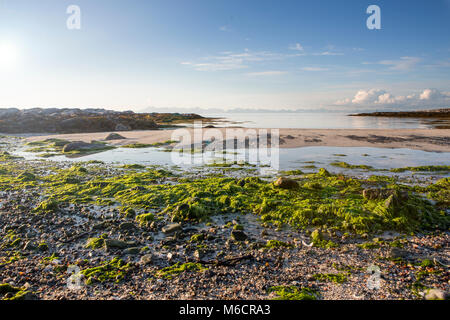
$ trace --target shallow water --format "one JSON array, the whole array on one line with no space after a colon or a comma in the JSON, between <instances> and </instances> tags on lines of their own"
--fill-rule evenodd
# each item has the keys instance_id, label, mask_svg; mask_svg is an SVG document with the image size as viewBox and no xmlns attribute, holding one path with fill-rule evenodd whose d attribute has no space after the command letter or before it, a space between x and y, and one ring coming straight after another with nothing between
<instances>
[{"instance_id":1,"label":"shallow water","mask_svg":"<svg viewBox=\"0 0 450 320\"><path fill-rule=\"evenodd\" d=\"M236 125L254 128L293 128L316 129L415 129L438 128L445 126L450 126L450 119L401 118L348 116L348 112L320 112L277 113L202 113L202 116L217 118L222 118L229 122L219 122L218 125L223 126L236 126Z\"/></svg>"},{"instance_id":2,"label":"shallow water","mask_svg":"<svg viewBox=\"0 0 450 320\"><path fill-rule=\"evenodd\" d=\"M333 172L348 172L359 173L368 171L360 169L347 169L334 166L330 163L342 161L354 165L366 165L378 169L386 169L434 165L450 165L450 152L428 152L419 150L364 147L330 147L316 146L318 147L284 148L279 149L279 157L275 152L265 158L258 158L258 151L254 149L245 150L241 149L226 153L210 151L182 155L178 152L165 152L164 149L155 147L139 149L120 148L75 158L60 156L49 158L50 160L75 162L97 160L110 164L131 164L173 166L177 166L182 169L188 170L202 165L214 163L222 163L226 161L236 161L245 162L255 165L261 165L264 172L269 173L276 169L282 170L299 169L306 172L315 171L319 168L325 168ZM21 151L14 153L28 160L43 159L32 153ZM387 174L386 170L377 174ZM266 150L258 150L264 154ZM378 172L370 171L372 175Z\"/></svg>"}]
</instances>

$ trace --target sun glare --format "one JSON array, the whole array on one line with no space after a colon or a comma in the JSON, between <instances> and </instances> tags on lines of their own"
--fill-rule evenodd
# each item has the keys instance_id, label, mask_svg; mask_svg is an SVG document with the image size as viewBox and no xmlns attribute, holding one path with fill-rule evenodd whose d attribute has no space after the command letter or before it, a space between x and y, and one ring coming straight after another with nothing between
<instances>
[{"instance_id":1,"label":"sun glare","mask_svg":"<svg viewBox=\"0 0 450 320\"><path fill-rule=\"evenodd\" d=\"M14 45L10 44L0 44L0 68L4 69L6 68L10 68L14 67L17 61L18 56L18 52L16 47Z\"/></svg>"}]
</instances>

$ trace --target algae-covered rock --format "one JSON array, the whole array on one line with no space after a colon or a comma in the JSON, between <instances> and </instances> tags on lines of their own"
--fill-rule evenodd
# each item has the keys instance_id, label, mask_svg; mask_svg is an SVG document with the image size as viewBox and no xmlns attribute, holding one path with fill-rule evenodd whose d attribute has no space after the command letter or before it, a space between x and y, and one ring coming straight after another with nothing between
<instances>
[{"instance_id":1,"label":"algae-covered rock","mask_svg":"<svg viewBox=\"0 0 450 320\"><path fill-rule=\"evenodd\" d=\"M291 189L289 190L297 189L299 186L298 182L292 179L287 178L283 177L279 177L274 183L275 186L284 189Z\"/></svg>"},{"instance_id":2,"label":"algae-covered rock","mask_svg":"<svg viewBox=\"0 0 450 320\"><path fill-rule=\"evenodd\" d=\"M56 200L52 199L47 199L49 200L42 201L38 206L33 209L33 212L39 213L44 212L56 212L59 208L58 202Z\"/></svg>"},{"instance_id":3,"label":"algae-covered rock","mask_svg":"<svg viewBox=\"0 0 450 320\"><path fill-rule=\"evenodd\" d=\"M248 237L243 231L239 230L237 230L233 229L231 232L231 238L236 241L245 241Z\"/></svg>"}]
</instances>

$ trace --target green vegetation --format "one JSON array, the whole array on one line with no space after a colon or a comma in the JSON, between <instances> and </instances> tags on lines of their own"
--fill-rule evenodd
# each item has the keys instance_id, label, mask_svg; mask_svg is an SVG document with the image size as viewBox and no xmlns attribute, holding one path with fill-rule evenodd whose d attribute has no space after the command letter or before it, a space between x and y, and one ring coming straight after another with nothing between
<instances>
[{"instance_id":1,"label":"green vegetation","mask_svg":"<svg viewBox=\"0 0 450 320\"><path fill-rule=\"evenodd\" d=\"M273 286L268 289L268 294L273 292L278 296L273 300L317 300L319 296L318 291L308 288L300 288L296 286Z\"/></svg>"},{"instance_id":2,"label":"green vegetation","mask_svg":"<svg viewBox=\"0 0 450 320\"><path fill-rule=\"evenodd\" d=\"M200 263L190 263L192 262L182 264L178 262L178 263L175 264L169 267L164 268L156 272L155 276L159 278L169 279L169 280L184 272L197 272L206 270L207 268L202 266Z\"/></svg>"},{"instance_id":3,"label":"green vegetation","mask_svg":"<svg viewBox=\"0 0 450 320\"><path fill-rule=\"evenodd\" d=\"M355 165L349 164L345 162L334 162L329 164L338 167L349 169L360 169L369 170L374 169L370 166L364 165Z\"/></svg>"},{"instance_id":4,"label":"green vegetation","mask_svg":"<svg viewBox=\"0 0 450 320\"><path fill-rule=\"evenodd\" d=\"M21 300L25 299L26 295L30 294L31 292L26 290L22 288L11 286L10 284L4 283L6 284L0 284L0 295L4 295L3 300Z\"/></svg>"},{"instance_id":5,"label":"green vegetation","mask_svg":"<svg viewBox=\"0 0 450 320\"><path fill-rule=\"evenodd\" d=\"M276 227L287 225L297 229L313 228L322 231L341 231L356 234L370 233L391 230L410 233L426 229L448 228L450 221L444 210L450 200L450 178L442 179L433 184L412 186L399 184L395 178L384 177L359 179L341 175L335 175L322 168L316 173L302 174L295 180L300 186L294 190L283 189L275 186L272 181L250 176L243 178L224 177L219 175L212 175L202 178L183 178L169 171L155 167L128 166L137 170L118 170L113 173L102 166L82 163L67 169L50 168L51 174L42 175L42 171L17 169L13 160L0 165L0 190L21 190L26 189L37 190L48 199L36 205L34 212L53 212L70 203L85 203L120 206L122 217L133 218L139 210L147 213L136 215L136 220L143 225L167 215L174 222L191 221L189 222L208 221L211 215L233 213L252 213L258 216L264 225L272 225ZM313 242L316 246L330 248L338 246L333 241L322 239L321 235L313 234ZM372 189L389 190L372 199L364 198L363 191L368 184ZM423 194L437 203L434 204L423 198ZM300 174L299 170L288 174ZM165 183L170 179L172 183Z\"/></svg>"},{"instance_id":6,"label":"green vegetation","mask_svg":"<svg viewBox=\"0 0 450 320\"><path fill-rule=\"evenodd\" d=\"M265 246L265 247L270 248L293 248L294 246L294 245L284 242L276 240L268 240Z\"/></svg>"},{"instance_id":7,"label":"green vegetation","mask_svg":"<svg viewBox=\"0 0 450 320\"><path fill-rule=\"evenodd\" d=\"M96 267L86 269L80 272L86 277L86 284L92 284L98 282L113 281L117 283L124 279L127 273L131 270L132 266L129 264L127 264L122 260L116 257L109 261L105 262L101 265Z\"/></svg>"},{"instance_id":8,"label":"green vegetation","mask_svg":"<svg viewBox=\"0 0 450 320\"><path fill-rule=\"evenodd\" d=\"M403 172L407 171L420 172L442 172L449 173L450 171L450 166L448 165L436 165L432 166L426 166L410 167L396 168L389 170L392 172Z\"/></svg>"},{"instance_id":9,"label":"green vegetation","mask_svg":"<svg viewBox=\"0 0 450 320\"><path fill-rule=\"evenodd\" d=\"M133 143L133 144L122 145L121 148L145 148L152 147L152 145L150 144L137 143Z\"/></svg>"},{"instance_id":10,"label":"green vegetation","mask_svg":"<svg viewBox=\"0 0 450 320\"><path fill-rule=\"evenodd\" d=\"M348 273L335 273L337 274L331 273L324 274L320 273L317 273L312 276L313 279L317 281L324 282L332 282L337 284L341 284L347 281L347 279Z\"/></svg>"}]
</instances>

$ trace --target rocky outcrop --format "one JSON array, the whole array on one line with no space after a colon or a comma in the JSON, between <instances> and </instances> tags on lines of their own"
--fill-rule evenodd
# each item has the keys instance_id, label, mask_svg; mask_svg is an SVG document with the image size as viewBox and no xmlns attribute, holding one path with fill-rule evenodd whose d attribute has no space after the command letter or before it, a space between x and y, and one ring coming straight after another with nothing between
<instances>
[{"instance_id":1,"label":"rocky outcrop","mask_svg":"<svg viewBox=\"0 0 450 320\"><path fill-rule=\"evenodd\" d=\"M445 108L443 109L424 110L418 111L409 111L387 112L378 112L366 113L350 114L350 116L363 116L386 117L396 117L427 118L450 118L450 108Z\"/></svg>"},{"instance_id":2,"label":"rocky outcrop","mask_svg":"<svg viewBox=\"0 0 450 320\"><path fill-rule=\"evenodd\" d=\"M131 111L122 112L100 109L62 109L52 108L46 109L38 108L22 110L11 108L7 109L0 109L0 133L11 133L15 134L26 133L78 133L137 130L148 130L160 128L160 123L164 124L182 120L201 119L202 117L198 115L188 114L167 114L145 113L135 113Z\"/></svg>"}]
</instances>

